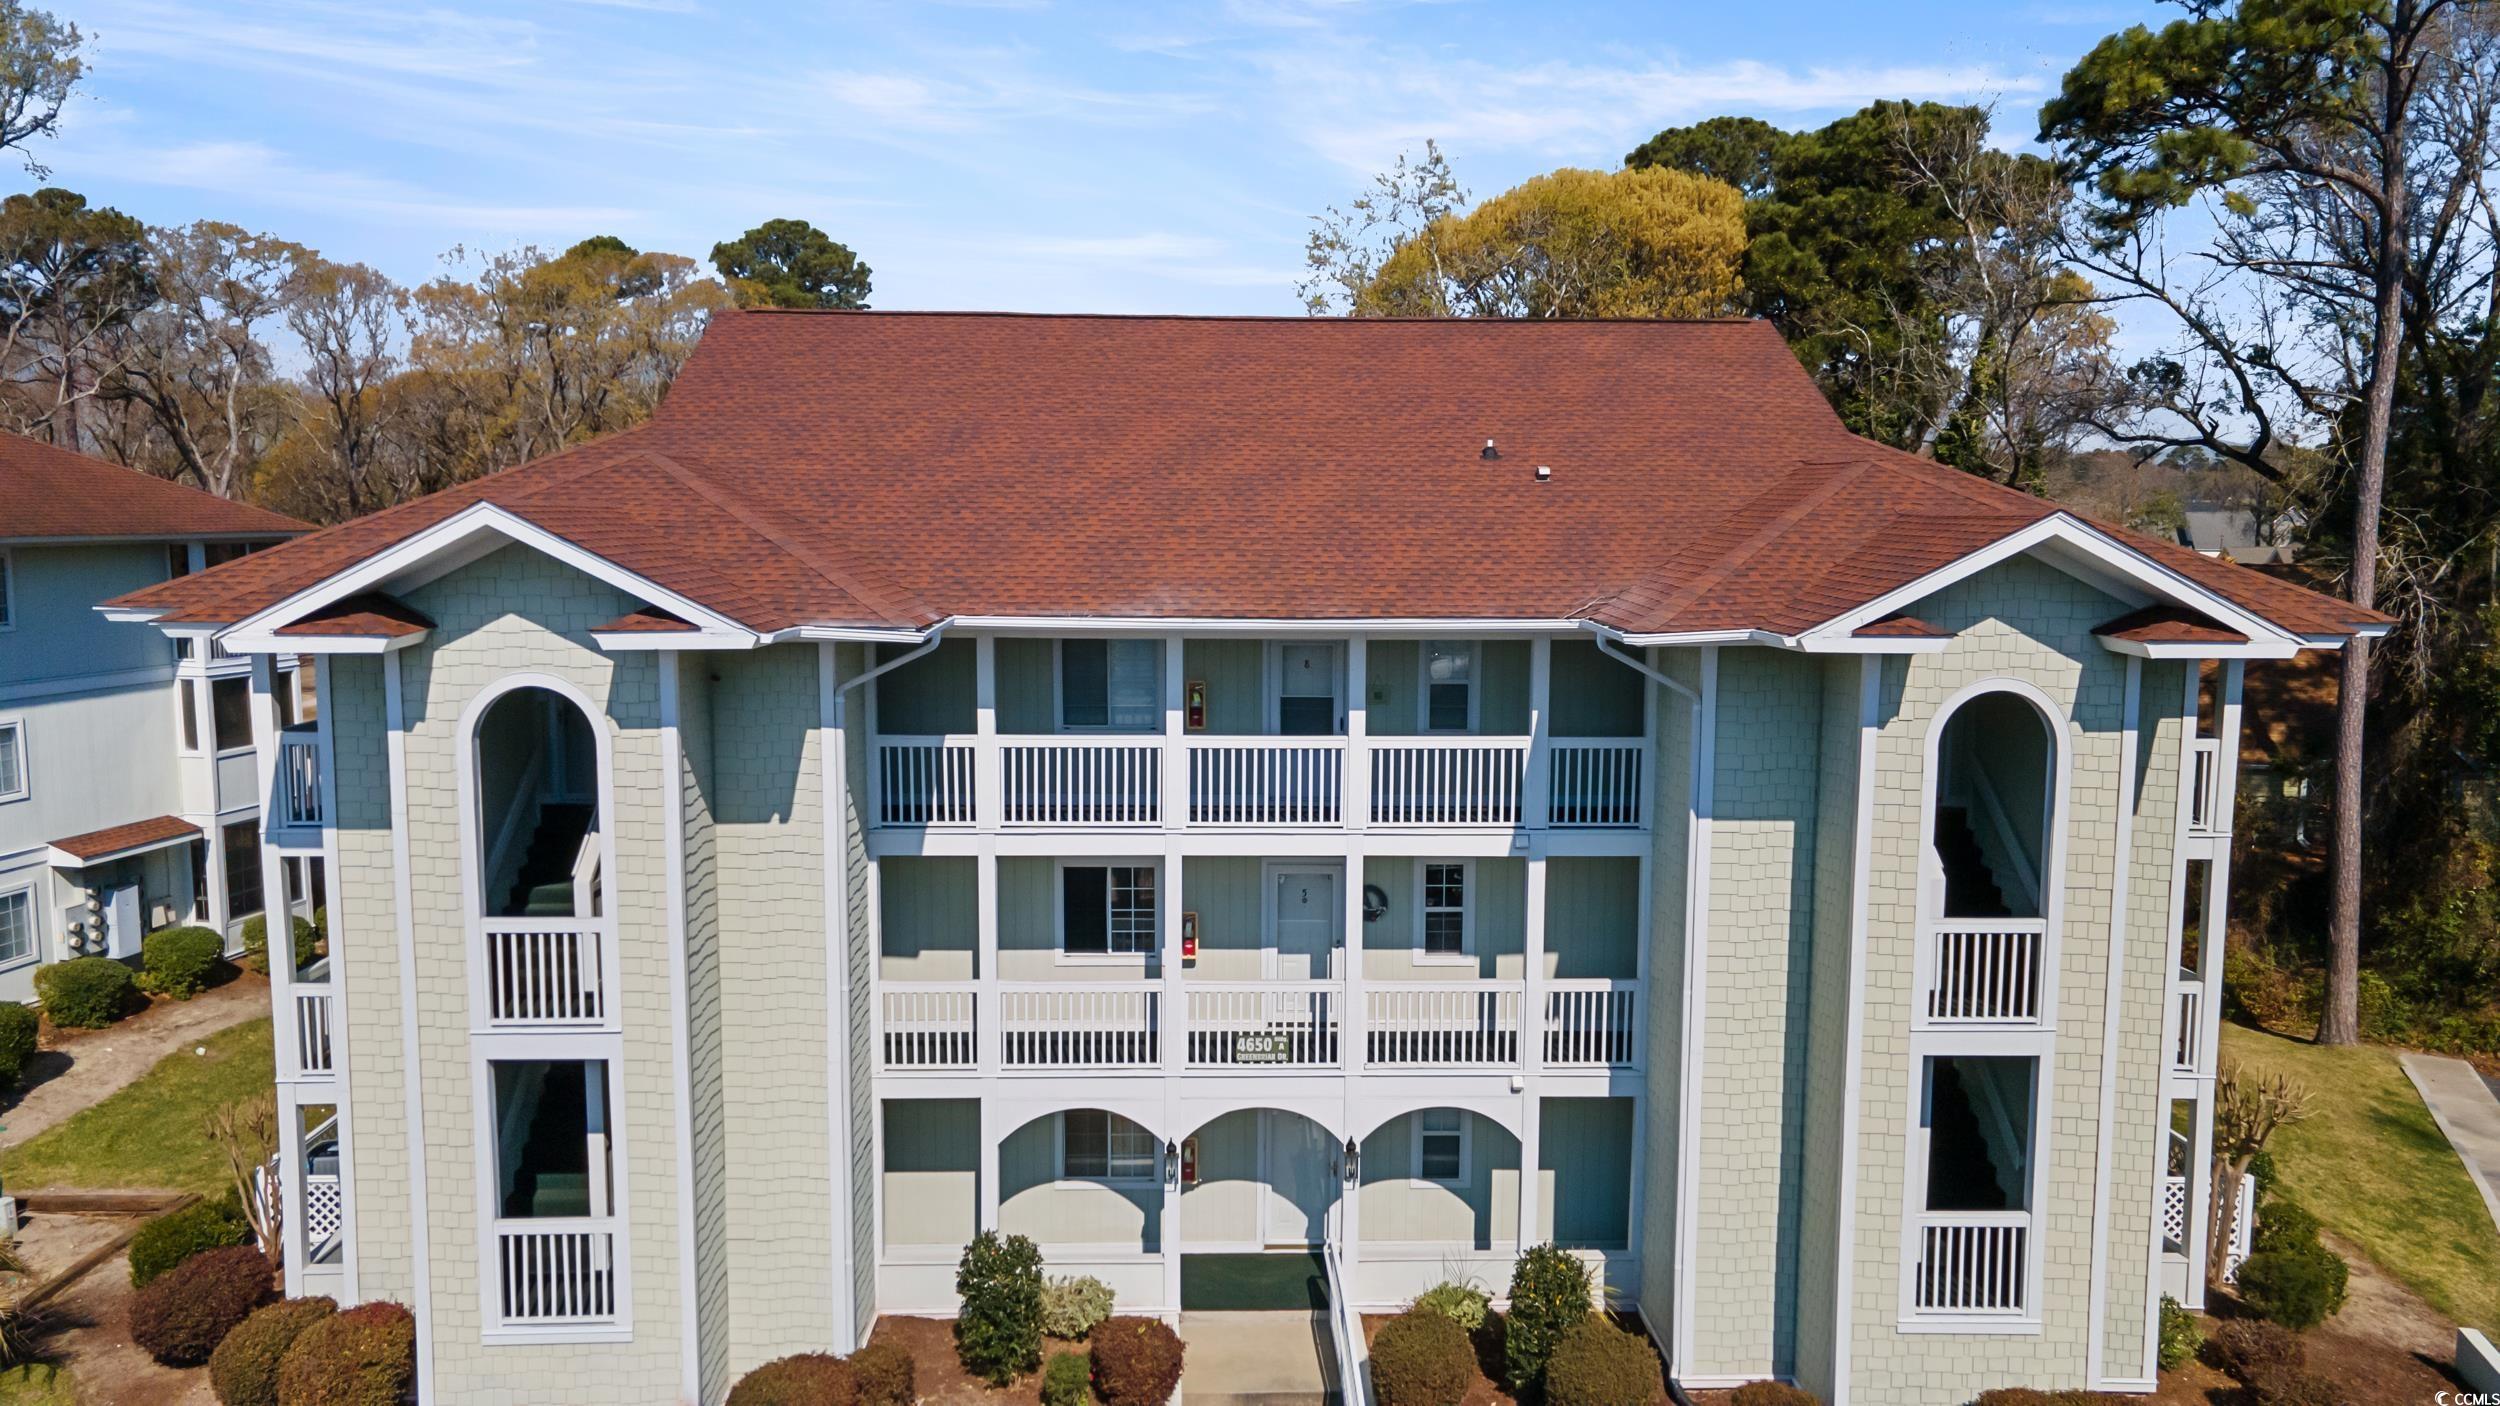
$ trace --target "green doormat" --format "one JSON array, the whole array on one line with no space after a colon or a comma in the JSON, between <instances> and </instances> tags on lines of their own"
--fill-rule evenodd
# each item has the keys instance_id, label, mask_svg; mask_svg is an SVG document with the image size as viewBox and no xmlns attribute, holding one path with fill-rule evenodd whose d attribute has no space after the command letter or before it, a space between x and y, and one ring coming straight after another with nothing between
<instances>
[{"instance_id":1,"label":"green doormat","mask_svg":"<svg viewBox=\"0 0 2500 1406\"><path fill-rule=\"evenodd\" d=\"M1182 1260L1182 1306L1185 1311L1264 1311L1321 1309L1328 1306L1325 1268L1317 1252L1185 1254Z\"/></svg>"}]
</instances>

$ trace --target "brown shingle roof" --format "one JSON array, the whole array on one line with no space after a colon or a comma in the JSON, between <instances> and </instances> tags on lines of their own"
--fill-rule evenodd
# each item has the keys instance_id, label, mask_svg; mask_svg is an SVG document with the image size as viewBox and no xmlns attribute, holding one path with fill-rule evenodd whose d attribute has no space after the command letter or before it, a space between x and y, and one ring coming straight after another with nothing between
<instances>
[{"instance_id":1,"label":"brown shingle roof","mask_svg":"<svg viewBox=\"0 0 2500 1406\"><path fill-rule=\"evenodd\" d=\"M180 620L232 623L476 502L489 502L698 604L761 632L808 624L922 627L951 616L1594 619L1635 633L1764 629L1790 635L1886 594L2056 511L2052 504L1850 436L1773 329L1759 322L1523 322L753 312L719 315L651 423L129 598ZM2129 538L2170 567L2301 633L2343 633L2353 608L2195 554Z\"/></svg>"},{"instance_id":2,"label":"brown shingle roof","mask_svg":"<svg viewBox=\"0 0 2500 1406\"><path fill-rule=\"evenodd\" d=\"M51 847L87 861L123 852L197 837L201 832L198 825L167 815L98 830L53 841Z\"/></svg>"},{"instance_id":3,"label":"brown shingle roof","mask_svg":"<svg viewBox=\"0 0 2500 1406\"><path fill-rule=\"evenodd\" d=\"M430 629L434 623L420 611L389 595L368 592L349 596L276 630L281 636L324 637L375 636L400 639Z\"/></svg>"},{"instance_id":4,"label":"brown shingle roof","mask_svg":"<svg viewBox=\"0 0 2500 1406\"><path fill-rule=\"evenodd\" d=\"M1870 623L1853 631L1855 637L1870 638L1935 639L1949 638L1949 632L1926 621L1908 615L1894 614Z\"/></svg>"},{"instance_id":5,"label":"brown shingle roof","mask_svg":"<svg viewBox=\"0 0 2500 1406\"><path fill-rule=\"evenodd\" d=\"M2189 644L2243 644L2248 642L2245 635L2194 612L2167 606L2151 606L2128 613L2095 627L2094 635L2148 644L2170 643Z\"/></svg>"},{"instance_id":6,"label":"brown shingle roof","mask_svg":"<svg viewBox=\"0 0 2500 1406\"><path fill-rule=\"evenodd\" d=\"M690 632L696 629L693 624L670 612L659 608L645 606L593 628L596 633L669 633Z\"/></svg>"},{"instance_id":7,"label":"brown shingle roof","mask_svg":"<svg viewBox=\"0 0 2500 1406\"><path fill-rule=\"evenodd\" d=\"M280 538L308 532L308 525L285 516L14 434L0 432L0 541L66 541L100 539L194 539L210 537Z\"/></svg>"}]
</instances>

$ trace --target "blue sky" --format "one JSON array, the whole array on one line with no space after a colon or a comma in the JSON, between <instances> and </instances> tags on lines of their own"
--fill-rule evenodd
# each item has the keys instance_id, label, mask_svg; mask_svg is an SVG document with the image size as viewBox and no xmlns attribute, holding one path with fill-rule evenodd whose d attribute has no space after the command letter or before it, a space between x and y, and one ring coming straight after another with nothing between
<instances>
[{"instance_id":1,"label":"blue sky","mask_svg":"<svg viewBox=\"0 0 2500 1406\"><path fill-rule=\"evenodd\" d=\"M1308 216L1357 193L1368 173L1437 136L1471 193L1490 194L1556 165L1609 166L1656 128L1732 111L1804 127L1885 96L1995 101L2002 131L2023 138L2065 66L2107 31L2162 12L2146 3L1571 3L1567 0L1243 0L1116 7L1056 0L784 4L700 0L585 0L540 4L453 0L46 0L90 35L92 74L57 140L38 149L59 183L157 224L213 217L282 235L412 281L433 276L450 247L562 246L594 232L692 256L770 216L805 217L855 248L874 266L877 307L1292 313Z\"/></svg>"}]
</instances>

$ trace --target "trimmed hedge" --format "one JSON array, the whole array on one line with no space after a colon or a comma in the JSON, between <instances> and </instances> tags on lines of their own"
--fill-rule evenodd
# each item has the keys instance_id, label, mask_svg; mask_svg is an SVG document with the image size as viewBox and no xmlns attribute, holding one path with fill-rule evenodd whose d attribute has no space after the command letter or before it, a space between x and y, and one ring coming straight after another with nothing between
<instances>
[{"instance_id":1,"label":"trimmed hedge","mask_svg":"<svg viewBox=\"0 0 2500 1406\"><path fill-rule=\"evenodd\" d=\"M1808 1391L1788 1383L1767 1380L1748 1383L1736 1388L1730 1399L1731 1406L1822 1406L1818 1398Z\"/></svg>"},{"instance_id":2,"label":"trimmed hedge","mask_svg":"<svg viewBox=\"0 0 2500 1406\"><path fill-rule=\"evenodd\" d=\"M45 1012L56 1026L75 1028L103 1028L133 1009L136 982L130 969L109 957L90 956L40 967L34 977L34 987Z\"/></svg>"},{"instance_id":3,"label":"trimmed hedge","mask_svg":"<svg viewBox=\"0 0 2500 1406\"><path fill-rule=\"evenodd\" d=\"M40 1017L34 1009L13 1001L0 1001L0 1086L14 1085L22 1076L36 1054Z\"/></svg>"},{"instance_id":4,"label":"trimmed hedge","mask_svg":"<svg viewBox=\"0 0 2500 1406\"><path fill-rule=\"evenodd\" d=\"M2349 1268L2339 1256L2319 1244L2254 1253L2238 1267L2235 1284L2243 1303L2262 1316L2296 1331L2310 1329L2341 1310L2347 1295Z\"/></svg>"},{"instance_id":5,"label":"trimmed hedge","mask_svg":"<svg viewBox=\"0 0 2500 1406\"><path fill-rule=\"evenodd\" d=\"M213 1249L249 1243L253 1239L251 1228L233 1191L220 1200L203 1200L153 1218L144 1225L131 1242L128 1254L132 1288L142 1288L197 1254Z\"/></svg>"},{"instance_id":6,"label":"trimmed hedge","mask_svg":"<svg viewBox=\"0 0 2500 1406\"><path fill-rule=\"evenodd\" d=\"M187 1000L201 992L222 962L223 937L212 929L195 926L179 926L148 934L142 940L143 985L153 992L178 1000Z\"/></svg>"},{"instance_id":7,"label":"trimmed hedge","mask_svg":"<svg viewBox=\"0 0 2500 1406\"><path fill-rule=\"evenodd\" d=\"M966 1370L998 1387L1041 1366L1043 1291L1040 1254L1032 1239L1019 1235L1001 1236L985 1229L963 1251L955 1286L962 1304L953 1330L959 1358Z\"/></svg>"},{"instance_id":8,"label":"trimmed hedge","mask_svg":"<svg viewBox=\"0 0 2500 1406\"><path fill-rule=\"evenodd\" d=\"M277 1406L401 1406L413 1393L416 1378L414 1320L408 1309L395 1303L375 1302L337 1313L306 1327L281 1359Z\"/></svg>"},{"instance_id":9,"label":"trimmed hedge","mask_svg":"<svg viewBox=\"0 0 2500 1406\"><path fill-rule=\"evenodd\" d=\"M277 1406L279 1367L288 1349L306 1329L337 1312L335 1301L326 1297L281 1300L261 1306L228 1333L209 1358L210 1383L221 1406Z\"/></svg>"},{"instance_id":10,"label":"trimmed hedge","mask_svg":"<svg viewBox=\"0 0 2500 1406\"><path fill-rule=\"evenodd\" d=\"M1044 1371L1040 1392L1041 1406L1086 1406L1090 1399L1090 1367L1088 1354L1075 1351L1061 1351L1050 1355Z\"/></svg>"},{"instance_id":11,"label":"trimmed hedge","mask_svg":"<svg viewBox=\"0 0 2500 1406\"><path fill-rule=\"evenodd\" d=\"M848 1360L854 1375L859 1406L912 1406L917 1399L914 1362L908 1352L892 1344L870 1344L853 1353Z\"/></svg>"},{"instance_id":12,"label":"trimmed hedge","mask_svg":"<svg viewBox=\"0 0 2500 1406\"><path fill-rule=\"evenodd\" d=\"M1051 1337L1069 1341L1083 1340L1097 1324L1111 1316L1115 1302L1113 1290L1093 1276L1051 1278L1045 1282L1042 1293L1040 1322L1044 1333Z\"/></svg>"},{"instance_id":13,"label":"trimmed hedge","mask_svg":"<svg viewBox=\"0 0 2500 1406\"><path fill-rule=\"evenodd\" d=\"M1559 1343L1547 1365L1544 1399L1548 1406L1646 1406L1661 1392L1663 1379L1658 1358L1643 1338L1622 1329L1602 1315L1592 1314Z\"/></svg>"},{"instance_id":14,"label":"trimmed hedge","mask_svg":"<svg viewBox=\"0 0 2500 1406\"><path fill-rule=\"evenodd\" d=\"M1418 1296L1409 1307L1437 1312L1452 1319L1466 1333L1472 1335L1483 1327L1489 1313L1489 1297L1483 1290L1453 1282L1444 1282Z\"/></svg>"},{"instance_id":15,"label":"trimmed hedge","mask_svg":"<svg viewBox=\"0 0 2500 1406\"><path fill-rule=\"evenodd\" d=\"M138 1291L131 1302L129 1318L132 1340L160 1363L178 1368L204 1365L227 1335L274 1295L271 1265L258 1249L250 1246L228 1246L195 1254Z\"/></svg>"},{"instance_id":16,"label":"trimmed hedge","mask_svg":"<svg viewBox=\"0 0 2500 1406\"><path fill-rule=\"evenodd\" d=\"M2278 1195L2266 1201L2257 1212L2251 1238L2251 1253L2263 1253L2320 1244L2322 1227L2319 1219L2298 1202L2287 1196Z\"/></svg>"},{"instance_id":17,"label":"trimmed hedge","mask_svg":"<svg viewBox=\"0 0 2500 1406\"><path fill-rule=\"evenodd\" d=\"M1425 1306L1420 1299L1416 1305L1380 1326L1370 1345L1372 1384L1380 1406L1459 1406L1472 1377L1473 1357L1465 1330L1448 1314Z\"/></svg>"},{"instance_id":18,"label":"trimmed hedge","mask_svg":"<svg viewBox=\"0 0 2500 1406\"><path fill-rule=\"evenodd\" d=\"M2297 1335L2279 1324L2251 1319L2233 1319L2222 1323L2210 1341L2208 1356L2215 1366L2244 1381L2265 1368L2280 1365L2299 1368L2305 1365L2305 1350Z\"/></svg>"},{"instance_id":19,"label":"trimmed hedge","mask_svg":"<svg viewBox=\"0 0 2500 1406\"><path fill-rule=\"evenodd\" d=\"M727 1406L853 1406L859 1399L856 1376L850 1363L831 1354L811 1353L790 1356L765 1363L751 1371L734 1386L727 1399Z\"/></svg>"},{"instance_id":20,"label":"trimmed hedge","mask_svg":"<svg viewBox=\"0 0 2500 1406\"><path fill-rule=\"evenodd\" d=\"M245 919L240 930L245 964L255 972L265 975L270 971L265 913ZM295 968L300 969L309 964L317 953L317 941L321 933L320 925L299 916L291 920Z\"/></svg>"},{"instance_id":21,"label":"trimmed hedge","mask_svg":"<svg viewBox=\"0 0 2500 1406\"><path fill-rule=\"evenodd\" d=\"M1092 1383L1096 1394L1106 1406L1165 1406L1180 1381L1184 1347L1171 1327L1154 1318L1121 1316L1107 1319L1095 1329L1091 1339Z\"/></svg>"},{"instance_id":22,"label":"trimmed hedge","mask_svg":"<svg viewBox=\"0 0 2500 1406\"><path fill-rule=\"evenodd\" d=\"M1580 1261L1549 1242L1531 1247L1519 1256L1510 1287L1504 1344L1507 1382L1514 1395L1525 1396L1541 1385L1549 1358L1562 1339L1593 1313L1593 1296L1588 1271Z\"/></svg>"}]
</instances>

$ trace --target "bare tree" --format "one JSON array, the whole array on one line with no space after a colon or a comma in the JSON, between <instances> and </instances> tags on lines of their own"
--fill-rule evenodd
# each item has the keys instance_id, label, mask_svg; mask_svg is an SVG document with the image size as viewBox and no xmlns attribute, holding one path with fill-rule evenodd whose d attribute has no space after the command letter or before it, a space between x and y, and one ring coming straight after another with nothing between
<instances>
[{"instance_id":1,"label":"bare tree","mask_svg":"<svg viewBox=\"0 0 2500 1406\"><path fill-rule=\"evenodd\" d=\"M263 327L279 321L304 287L298 272L310 255L301 246L227 224L203 220L186 229L153 230L151 240L158 302L132 320L122 337L128 348L106 392L142 406L182 477L228 499L241 496L253 461L280 432L287 417L289 394L273 380L270 352L262 340Z\"/></svg>"},{"instance_id":2,"label":"bare tree","mask_svg":"<svg viewBox=\"0 0 2500 1406\"><path fill-rule=\"evenodd\" d=\"M63 22L49 12L27 8L15 0L0 0L0 148L16 148L24 158L27 170L38 180L49 177L49 170L36 160L25 144L35 136L56 136L60 112L85 69L78 52L84 39L75 25Z\"/></svg>"},{"instance_id":3,"label":"bare tree","mask_svg":"<svg viewBox=\"0 0 2500 1406\"><path fill-rule=\"evenodd\" d=\"M2209 1233L2207 1268L2209 1286L2221 1287L2228 1269L2228 1256L2239 1209L2242 1184L2249 1167L2278 1129L2307 1119L2312 1108L2309 1092L2288 1074L2260 1077L2228 1064L2220 1070L2216 1088L2212 1173L2215 1201Z\"/></svg>"},{"instance_id":4,"label":"bare tree","mask_svg":"<svg viewBox=\"0 0 2500 1406\"><path fill-rule=\"evenodd\" d=\"M1430 287L1447 288L1447 272L1433 233L1439 222L1465 208L1469 200L1436 142L1427 139L1424 156L1418 161L1401 152L1391 170L1375 175L1370 189L1343 209L1332 207L1313 219L1314 226L1305 243L1308 274L1297 288L1310 314L1359 316L1378 312L1372 294L1384 265L1401 249L1415 242L1418 256L1431 266ZM1447 315L1449 307L1411 309Z\"/></svg>"},{"instance_id":5,"label":"bare tree","mask_svg":"<svg viewBox=\"0 0 2500 1406\"><path fill-rule=\"evenodd\" d=\"M239 1200L261 1250L273 1265L281 1262L283 1210L271 1200L264 1201L255 1182L277 1152L279 1120L275 1091L264 1092L214 1109L203 1118L203 1131L224 1157Z\"/></svg>"},{"instance_id":6,"label":"bare tree","mask_svg":"<svg viewBox=\"0 0 2500 1406\"><path fill-rule=\"evenodd\" d=\"M411 496L393 478L394 465L386 450L393 401L384 388L402 364L395 349L404 324L407 294L388 278L366 266L307 259L298 270L284 319L306 358L296 420L314 462L313 471L297 475L297 495L310 501L325 520L342 521Z\"/></svg>"}]
</instances>

